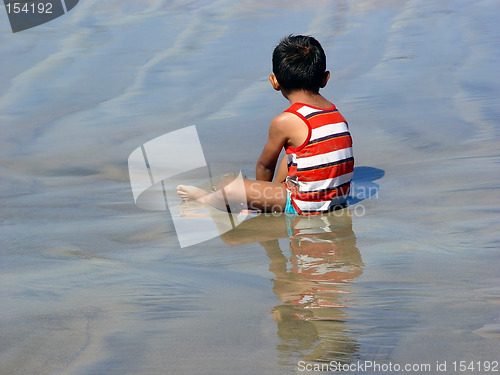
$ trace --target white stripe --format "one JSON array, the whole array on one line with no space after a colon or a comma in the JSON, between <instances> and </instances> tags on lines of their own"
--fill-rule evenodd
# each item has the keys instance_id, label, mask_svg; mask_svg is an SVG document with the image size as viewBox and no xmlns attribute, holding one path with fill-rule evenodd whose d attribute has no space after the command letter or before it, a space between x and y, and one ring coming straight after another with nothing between
<instances>
[{"instance_id":1,"label":"white stripe","mask_svg":"<svg viewBox=\"0 0 500 375\"><path fill-rule=\"evenodd\" d=\"M347 123L343 122L339 122L341 123L327 124L315 129L312 129L311 133L311 137L310 141L311 141L331 135L333 135L341 133L348 131Z\"/></svg>"},{"instance_id":2,"label":"white stripe","mask_svg":"<svg viewBox=\"0 0 500 375\"><path fill-rule=\"evenodd\" d=\"M332 188L342 185L351 181L353 176L353 172L351 172L334 178L318 181L309 182L299 181L299 185L298 189L299 193L305 193L310 192Z\"/></svg>"},{"instance_id":3,"label":"white stripe","mask_svg":"<svg viewBox=\"0 0 500 375\"><path fill-rule=\"evenodd\" d=\"M326 211L332 206L343 204L347 201L347 196L340 196L334 198L330 201L313 202L311 201L303 201L298 199L294 199L294 201L300 209L302 211Z\"/></svg>"},{"instance_id":4,"label":"white stripe","mask_svg":"<svg viewBox=\"0 0 500 375\"><path fill-rule=\"evenodd\" d=\"M314 112L317 112L321 110L311 108L306 106L304 106L299 109L296 111L305 117L310 114Z\"/></svg>"},{"instance_id":5,"label":"white stripe","mask_svg":"<svg viewBox=\"0 0 500 375\"><path fill-rule=\"evenodd\" d=\"M330 202L318 202L302 201L295 199L294 200L294 201L300 209L302 211L322 211L326 210L329 206Z\"/></svg>"},{"instance_id":6,"label":"white stripe","mask_svg":"<svg viewBox=\"0 0 500 375\"><path fill-rule=\"evenodd\" d=\"M315 155L307 157L296 158L297 168L305 168L312 167L332 162L343 160L352 157L353 155L352 147L342 149L323 154Z\"/></svg>"}]
</instances>

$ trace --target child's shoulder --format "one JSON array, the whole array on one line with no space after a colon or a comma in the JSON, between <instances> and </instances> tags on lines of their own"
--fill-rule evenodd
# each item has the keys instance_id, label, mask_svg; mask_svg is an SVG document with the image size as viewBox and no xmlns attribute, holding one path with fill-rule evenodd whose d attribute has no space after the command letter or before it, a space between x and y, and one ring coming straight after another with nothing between
<instances>
[{"instance_id":1,"label":"child's shoulder","mask_svg":"<svg viewBox=\"0 0 500 375\"><path fill-rule=\"evenodd\" d=\"M284 111L273 118L271 122L271 127L276 129L285 131L296 125L303 125L303 120L298 116L292 112Z\"/></svg>"},{"instance_id":2,"label":"child's shoulder","mask_svg":"<svg viewBox=\"0 0 500 375\"><path fill-rule=\"evenodd\" d=\"M305 121L296 114L285 111L275 116L271 123L269 133L271 138L284 140L285 144L288 146L296 148L303 144L307 138L310 131L309 127Z\"/></svg>"}]
</instances>

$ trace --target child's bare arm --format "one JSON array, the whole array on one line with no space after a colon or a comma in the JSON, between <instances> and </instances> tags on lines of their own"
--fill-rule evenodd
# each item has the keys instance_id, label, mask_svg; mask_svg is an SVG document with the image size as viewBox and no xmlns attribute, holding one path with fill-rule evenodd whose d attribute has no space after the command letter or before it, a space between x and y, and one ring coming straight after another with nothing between
<instances>
[{"instance_id":1,"label":"child's bare arm","mask_svg":"<svg viewBox=\"0 0 500 375\"><path fill-rule=\"evenodd\" d=\"M284 155L280 162L274 180L272 181L281 183L285 180L288 174L288 170L287 159L286 155Z\"/></svg>"},{"instance_id":2,"label":"child's bare arm","mask_svg":"<svg viewBox=\"0 0 500 375\"><path fill-rule=\"evenodd\" d=\"M275 117L271 123L269 131L269 137L265 146L257 162L256 169L256 179L263 181L272 181L277 162L281 151L287 141L287 138L284 131L286 124L283 120L283 116L280 115Z\"/></svg>"}]
</instances>

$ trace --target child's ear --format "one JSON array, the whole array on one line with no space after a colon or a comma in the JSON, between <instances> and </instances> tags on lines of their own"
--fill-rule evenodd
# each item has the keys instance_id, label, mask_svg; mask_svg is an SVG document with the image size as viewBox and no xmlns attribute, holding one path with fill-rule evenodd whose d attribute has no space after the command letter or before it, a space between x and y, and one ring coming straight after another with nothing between
<instances>
[{"instance_id":1,"label":"child's ear","mask_svg":"<svg viewBox=\"0 0 500 375\"><path fill-rule=\"evenodd\" d=\"M324 75L323 81L321 87L319 88L324 88L327 84L328 81L330 77L330 72L328 71L326 71Z\"/></svg>"},{"instance_id":2,"label":"child's ear","mask_svg":"<svg viewBox=\"0 0 500 375\"><path fill-rule=\"evenodd\" d=\"M274 74L270 74L269 76L269 80L271 84L276 91L281 91L281 88L275 75Z\"/></svg>"}]
</instances>

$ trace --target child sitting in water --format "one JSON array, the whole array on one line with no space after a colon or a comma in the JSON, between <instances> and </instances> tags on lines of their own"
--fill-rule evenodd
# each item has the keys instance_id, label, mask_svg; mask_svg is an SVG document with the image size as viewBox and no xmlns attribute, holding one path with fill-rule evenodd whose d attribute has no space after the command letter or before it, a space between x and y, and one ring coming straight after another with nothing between
<instances>
[{"instance_id":1,"label":"child sitting in water","mask_svg":"<svg viewBox=\"0 0 500 375\"><path fill-rule=\"evenodd\" d=\"M326 57L323 49L317 40L310 36L292 35L284 38L274 50L272 59L273 71L269 78L273 88L281 93L291 104L289 108L274 118L270 125L268 140L257 162L256 169L256 180L243 180L244 192L227 181L221 187L227 201L234 202L242 198L248 206L267 212L282 212L294 214L319 214L329 212L345 205L350 188L354 164L352 149L352 141L346 121L333 104L322 96L318 91L328 83L330 74L326 69ZM226 206L219 196L193 186L178 185L177 192L184 201L194 200L218 207ZM279 166L274 181L273 178L280 153L284 147L286 154Z\"/></svg>"}]
</instances>

